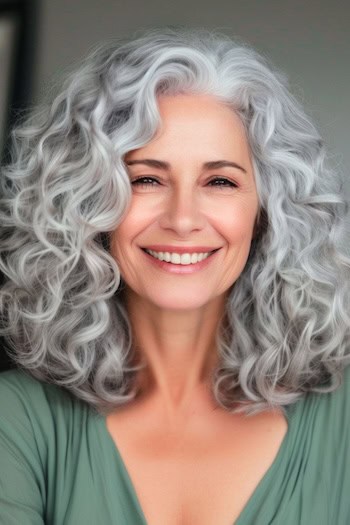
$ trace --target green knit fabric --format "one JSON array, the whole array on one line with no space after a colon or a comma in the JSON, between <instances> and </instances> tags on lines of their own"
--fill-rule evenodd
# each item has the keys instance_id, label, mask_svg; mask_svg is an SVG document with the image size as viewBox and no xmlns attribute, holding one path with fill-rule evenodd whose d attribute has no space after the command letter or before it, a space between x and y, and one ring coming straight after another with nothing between
<instances>
[{"instance_id":1,"label":"green knit fabric","mask_svg":"<svg viewBox=\"0 0 350 525\"><path fill-rule=\"evenodd\" d=\"M147 524L126 467L106 427L104 418L65 390L36 380L23 371L13 370L0 373L0 525L153 525ZM350 519L350 367L347 367L341 388L330 394L310 394L287 409L288 431L274 461L260 482L234 525L349 525Z\"/></svg>"}]
</instances>

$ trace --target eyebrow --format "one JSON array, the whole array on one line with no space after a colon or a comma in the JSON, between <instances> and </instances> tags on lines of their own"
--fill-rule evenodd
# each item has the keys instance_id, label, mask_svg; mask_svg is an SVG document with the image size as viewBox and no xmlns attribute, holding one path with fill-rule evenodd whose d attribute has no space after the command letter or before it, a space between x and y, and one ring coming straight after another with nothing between
<instances>
[{"instance_id":1,"label":"eyebrow","mask_svg":"<svg viewBox=\"0 0 350 525\"><path fill-rule=\"evenodd\" d=\"M142 164L153 168L162 169L170 172L171 165L167 162L154 159L140 159L136 160L125 161L128 166ZM208 170L213 169L218 169L226 167L232 167L240 170L245 173L248 173L243 167L236 163L231 161L223 160L219 160L215 161L211 161L203 163L203 168Z\"/></svg>"}]
</instances>

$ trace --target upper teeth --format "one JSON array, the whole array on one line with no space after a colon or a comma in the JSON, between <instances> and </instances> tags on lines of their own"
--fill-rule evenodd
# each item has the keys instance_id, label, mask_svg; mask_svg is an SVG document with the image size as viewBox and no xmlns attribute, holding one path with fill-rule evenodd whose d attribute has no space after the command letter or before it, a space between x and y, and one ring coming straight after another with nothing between
<instances>
[{"instance_id":1,"label":"upper teeth","mask_svg":"<svg viewBox=\"0 0 350 525\"><path fill-rule=\"evenodd\" d=\"M177 264L186 265L193 264L201 261L209 256L211 252L199 253L191 253L193 254L186 253L182 254L166 252L158 252L151 250L146 249L147 253L151 254L154 257L162 261L164 260L173 264Z\"/></svg>"}]
</instances>

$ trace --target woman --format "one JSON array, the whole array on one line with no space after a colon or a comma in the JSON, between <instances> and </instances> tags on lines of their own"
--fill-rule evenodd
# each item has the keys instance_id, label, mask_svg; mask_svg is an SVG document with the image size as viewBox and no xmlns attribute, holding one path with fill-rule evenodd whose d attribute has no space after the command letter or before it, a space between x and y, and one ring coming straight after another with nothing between
<instances>
[{"instance_id":1,"label":"woman","mask_svg":"<svg viewBox=\"0 0 350 525\"><path fill-rule=\"evenodd\" d=\"M98 49L69 80L49 109L39 112L14 132L12 163L3 170L1 268L8 279L1 291L1 309L17 369L1 374L0 474L1 486L0 522L19 524L140 524L147 525L344 524L350 521L350 468L348 403L350 387L341 377L349 359L349 259L336 248L347 206L340 194L339 177L325 165L324 145L312 124L287 89L285 80L252 50L212 31L167 29L150 31L134 40Z\"/></svg>"}]
</instances>

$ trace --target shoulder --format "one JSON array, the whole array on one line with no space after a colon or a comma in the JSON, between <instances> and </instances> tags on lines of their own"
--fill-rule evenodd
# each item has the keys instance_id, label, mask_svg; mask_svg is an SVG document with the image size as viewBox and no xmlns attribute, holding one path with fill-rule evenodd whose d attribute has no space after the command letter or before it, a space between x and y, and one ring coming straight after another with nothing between
<instances>
[{"instance_id":1,"label":"shoulder","mask_svg":"<svg viewBox=\"0 0 350 525\"><path fill-rule=\"evenodd\" d=\"M28 415L26 416L45 413L49 406L53 404L71 404L73 398L69 393L55 385L42 382L32 376L28 372L18 369L5 371L0 373L0 408L2 416L9 415L14 415L14 411L20 412L24 412Z\"/></svg>"},{"instance_id":2,"label":"shoulder","mask_svg":"<svg viewBox=\"0 0 350 525\"><path fill-rule=\"evenodd\" d=\"M329 409L339 416L345 416L346 414L350 414L350 364L343 369L341 376L341 381L338 387L327 396L328 400Z\"/></svg>"},{"instance_id":3,"label":"shoulder","mask_svg":"<svg viewBox=\"0 0 350 525\"><path fill-rule=\"evenodd\" d=\"M328 427L331 419L334 424L340 424L344 427L348 422L349 426L350 431L350 366L346 366L341 372L340 383L336 388L330 391L321 391L321 386L319 392L313 392L310 396L310 405L323 414ZM327 390L329 386L327 383Z\"/></svg>"},{"instance_id":4,"label":"shoulder","mask_svg":"<svg viewBox=\"0 0 350 525\"><path fill-rule=\"evenodd\" d=\"M300 424L310 438L310 442L318 458L323 457L322 465L324 470L331 474L335 474L335 469L340 468L339 474L342 474L342 469L345 463L350 467L350 365L344 368L340 385L335 390L328 392L314 392L306 398L301 410Z\"/></svg>"},{"instance_id":5,"label":"shoulder","mask_svg":"<svg viewBox=\"0 0 350 525\"><path fill-rule=\"evenodd\" d=\"M63 509L73 489L71 482L72 474L76 469L83 432L83 419L88 413L87 408L73 395L56 385L45 383L35 378L25 371L17 369L0 373L0 501L0 523L7 523L10 515L12 519L11 523L27 524L32 523L44 523L44 517L47 513L49 523L57 522L50 517L55 511L60 512L62 503ZM69 465L69 469L62 468L61 457ZM57 521L63 524L63 518Z\"/></svg>"},{"instance_id":6,"label":"shoulder","mask_svg":"<svg viewBox=\"0 0 350 525\"><path fill-rule=\"evenodd\" d=\"M39 396L43 394L44 384L24 370L18 369L13 369L0 373L0 385L1 399L3 396L13 398L20 398L29 394L31 396Z\"/></svg>"},{"instance_id":7,"label":"shoulder","mask_svg":"<svg viewBox=\"0 0 350 525\"><path fill-rule=\"evenodd\" d=\"M87 410L87 406L64 389L56 385L43 382L35 378L25 371L17 369L0 373L0 432L7 433L10 438L17 439L19 433L35 440L37 444L43 446L50 438L55 440L58 430L61 435L68 432L72 424L79 424L79 420Z\"/></svg>"},{"instance_id":8,"label":"shoulder","mask_svg":"<svg viewBox=\"0 0 350 525\"><path fill-rule=\"evenodd\" d=\"M322 394L319 402L320 420L320 425L314 425L317 430L318 428L315 451L317 455L319 479L323 479L326 486L329 500L329 506L332 517L329 523L347 523L350 511L348 494L350 489L350 365L343 370L341 385L335 390L327 394Z\"/></svg>"},{"instance_id":9,"label":"shoulder","mask_svg":"<svg viewBox=\"0 0 350 525\"><path fill-rule=\"evenodd\" d=\"M298 448L300 448L300 440L304 442L306 456L314 454L318 457L324 457L323 466L327 463L326 458L334 464L334 460L336 456L341 456L350 460L350 366L346 366L341 373L341 380L339 385L331 390L331 384L320 385L318 391L312 391L305 395L301 400L291 407L291 414L298 441Z\"/></svg>"}]
</instances>

